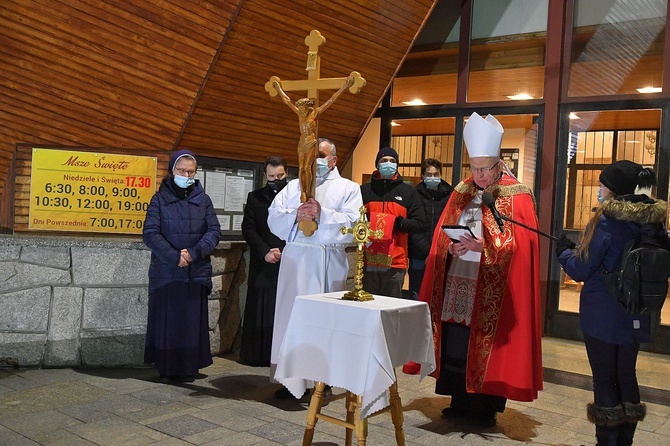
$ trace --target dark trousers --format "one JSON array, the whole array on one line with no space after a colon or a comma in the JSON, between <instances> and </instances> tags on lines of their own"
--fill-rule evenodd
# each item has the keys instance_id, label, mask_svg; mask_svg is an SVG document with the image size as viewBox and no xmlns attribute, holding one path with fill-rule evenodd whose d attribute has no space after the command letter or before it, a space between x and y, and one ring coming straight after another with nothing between
<instances>
[{"instance_id":1,"label":"dark trousers","mask_svg":"<svg viewBox=\"0 0 670 446\"><path fill-rule=\"evenodd\" d=\"M425 270L425 262L423 268L413 268L412 266L408 269L409 283L409 290L413 300L418 300L418 295L420 291Z\"/></svg>"},{"instance_id":2,"label":"dark trousers","mask_svg":"<svg viewBox=\"0 0 670 446\"><path fill-rule=\"evenodd\" d=\"M594 395L595 404L601 407L613 407L623 402L640 403L640 398L639 388L636 375L636 363L639 350L639 343L618 345L609 343L585 336L585 345L593 377Z\"/></svg>"},{"instance_id":3,"label":"dark trousers","mask_svg":"<svg viewBox=\"0 0 670 446\"><path fill-rule=\"evenodd\" d=\"M639 388L636 376L636 362L639 350L639 343L617 345L609 343L585 336L585 345L593 377L594 397L595 405L601 408L612 408L625 403L640 404ZM618 425L608 426L596 424L596 436L598 441L597 446L625 446L632 445L637 422L625 420Z\"/></svg>"},{"instance_id":4,"label":"dark trousers","mask_svg":"<svg viewBox=\"0 0 670 446\"><path fill-rule=\"evenodd\" d=\"M370 270L366 268L364 272L363 283L363 289L367 292L378 295L402 298L402 288L404 281L406 270L401 268L390 268L383 270Z\"/></svg>"},{"instance_id":5,"label":"dark trousers","mask_svg":"<svg viewBox=\"0 0 670 446\"><path fill-rule=\"evenodd\" d=\"M484 394L468 393L466 389L466 368L470 328L459 324L442 322L441 356L440 361L441 367L439 377L436 384L436 394L451 395L451 407L460 410L481 416L493 416L497 412L503 412L505 408L506 398L499 396Z\"/></svg>"},{"instance_id":6,"label":"dark trousers","mask_svg":"<svg viewBox=\"0 0 670 446\"><path fill-rule=\"evenodd\" d=\"M244 365L270 367L272 336L273 332L274 318L276 299L276 287L258 288L249 286L244 314L241 338L240 355L240 362Z\"/></svg>"}]
</instances>

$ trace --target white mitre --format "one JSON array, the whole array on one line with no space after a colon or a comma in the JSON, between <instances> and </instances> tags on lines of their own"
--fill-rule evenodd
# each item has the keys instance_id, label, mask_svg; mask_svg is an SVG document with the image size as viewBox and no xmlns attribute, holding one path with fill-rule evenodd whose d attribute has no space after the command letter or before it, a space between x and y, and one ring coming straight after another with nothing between
<instances>
[{"instance_id":1,"label":"white mitre","mask_svg":"<svg viewBox=\"0 0 670 446\"><path fill-rule=\"evenodd\" d=\"M464 127L464 133L463 135L467 150L470 158L483 157L488 157L499 158L504 129L497 119L490 114L484 119L478 113L473 112Z\"/></svg>"}]
</instances>

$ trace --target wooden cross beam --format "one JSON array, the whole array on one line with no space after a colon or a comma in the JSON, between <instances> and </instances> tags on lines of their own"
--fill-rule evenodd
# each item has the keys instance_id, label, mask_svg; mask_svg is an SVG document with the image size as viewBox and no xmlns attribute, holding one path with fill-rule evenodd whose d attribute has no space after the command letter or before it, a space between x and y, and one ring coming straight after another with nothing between
<instances>
[{"instance_id":1,"label":"wooden cross beam","mask_svg":"<svg viewBox=\"0 0 670 446\"><path fill-rule=\"evenodd\" d=\"M320 114L330 107L347 88L352 94L357 94L367 81L357 72L351 72L348 77L320 79L320 66L319 47L327 40L316 30L312 30L304 42L309 47L306 70L309 77L305 80L282 81L278 76L272 76L265 86L265 90L273 97L279 95L284 102L297 114L299 119L300 139L298 145L299 177L301 194L300 199L301 203L305 203L315 198L315 161L318 155L318 139L317 135L318 121ZM315 220L301 220L298 227L306 236L310 236L319 227ZM323 105L318 106L318 91L326 89L337 90ZM299 100L294 103L285 91L307 91L307 97Z\"/></svg>"},{"instance_id":2,"label":"wooden cross beam","mask_svg":"<svg viewBox=\"0 0 670 446\"><path fill-rule=\"evenodd\" d=\"M319 47L327 41L318 30L312 30L309 35L305 38L305 43L308 47L306 70L309 77L305 80L281 80L281 86L284 91L307 91L307 97L314 100L314 107L318 106L318 92L321 90L338 90L348 78L344 77L330 78L320 78L320 62ZM358 73L353 71L355 78L354 83L348 90L353 94L357 94L364 85L365 87L366 80ZM265 84L265 88L272 97L277 96L278 92L272 83L280 78L274 76Z\"/></svg>"}]
</instances>

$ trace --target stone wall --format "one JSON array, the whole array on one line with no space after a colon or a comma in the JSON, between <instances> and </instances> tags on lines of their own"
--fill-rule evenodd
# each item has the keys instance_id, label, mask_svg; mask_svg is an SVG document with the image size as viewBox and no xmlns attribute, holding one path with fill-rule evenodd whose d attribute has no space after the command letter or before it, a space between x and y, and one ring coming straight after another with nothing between
<instances>
[{"instance_id":1,"label":"stone wall","mask_svg":"<svg viewBox=\"0 0 670 446\"><path fill-rule=\"evenodd\" d=\"M0 236L0 354L0 365L56 367L69 366L130 366L142 364L148 300L148 271L150 252L140 240L107 238L31 237ZM213 254L213 288L209 302L211 353L225 353L233 350L239 335L241 319L241 297L246 296L246 244L242 242L221 242Z\"/></svg>"}]
</instances>

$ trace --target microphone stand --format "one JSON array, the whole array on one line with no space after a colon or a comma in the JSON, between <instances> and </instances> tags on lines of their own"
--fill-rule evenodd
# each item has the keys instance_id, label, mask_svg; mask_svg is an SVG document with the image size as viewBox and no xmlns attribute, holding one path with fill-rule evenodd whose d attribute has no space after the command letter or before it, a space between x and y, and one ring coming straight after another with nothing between
<instances>
[{"instance_id":1,"label":"microphone stand","mask_svg":"<svg viewBox=\"0 0 670 446\"><path fill-rule=\"evenodd\" d=\"M555 241L556 241L560 240L556 237L538 230L528 226L520 222L516 221L509 217L505 215L501 214L501 218L506 221L508 221L514 224L518 225L531 231L541 235Z\"/></svg>"}]
</instances>

